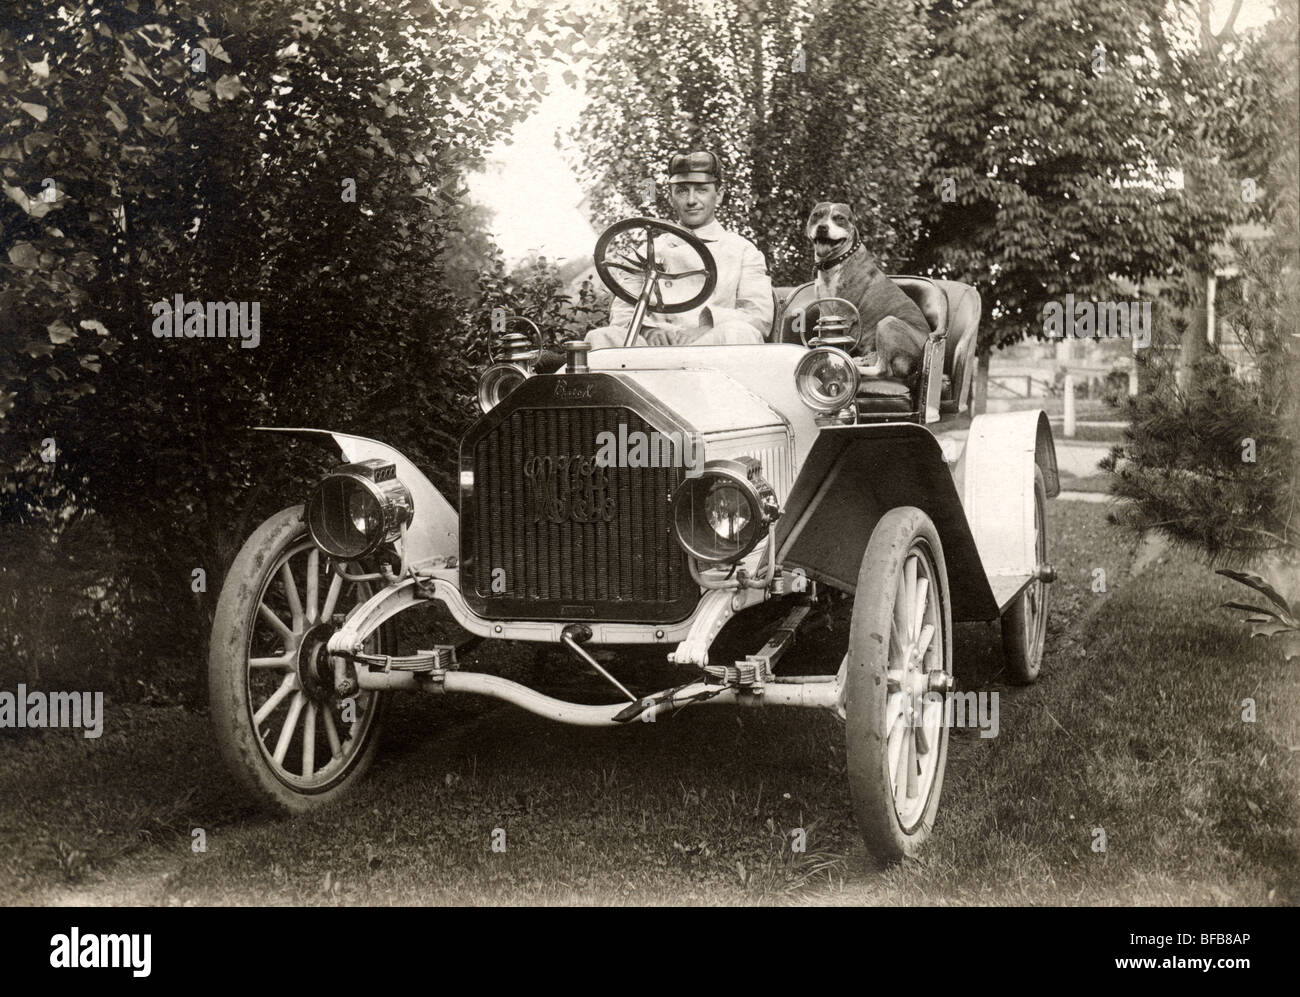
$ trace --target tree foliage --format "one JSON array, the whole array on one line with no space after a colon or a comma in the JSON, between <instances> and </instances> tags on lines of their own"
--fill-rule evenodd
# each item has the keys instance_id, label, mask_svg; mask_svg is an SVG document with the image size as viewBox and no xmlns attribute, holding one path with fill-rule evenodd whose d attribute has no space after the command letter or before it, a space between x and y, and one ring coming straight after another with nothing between
<instances>
[{"instance_id":1,"label":"tree foliage","mask_svg":"<svg viewBox=\"0 0 1300 997\"><path fill-rule=\"evenodd\" d=\"M1294 320L1300 309L1300 175L1294 131L1300 115L1300 81L1295 58L1296 5L1291 1L1266 31L1249 41L1242 58L1252 79L1254 113L1263 119L1250 125L1260 144L1243 151L1238 157L1254 160L1257 175L1268 178L1255 209L1268 226L1269 237L1254 243L1234 239L1234 255L1242 277L1227 287L1220 301L1220 327L1241 344L1250 360L1248 377L1233 369L1218 349L1212 349L1198 364L1197 376L1181 389L1168 359L1155 352L1149 360L1144 392L1129 402L1130 428L1105 465L1117 472L1113 491L1125 500L1112 517L1136 533L1152 530L1201 552L1215 563L1250 563L1270 554L1294 562L1300 547L1300 342Z\"/></svg>"},{"instance_id":2,"label":"tree foliage","mask_svg":"<svg viewBox=\"0 0 1300 997\"><path fill-rule=\"evenodd\" d=\"M1206 153L1208 139L1194 140L1191 131L1207 107L1184 109L1183 98L1192 88L1203 97L1212 85L1200 63L1157 32L1167 15L1166 0L1096 0L1085 5L1063 0L942 0L928 5L929 60L935 82L926 138L935 155L921 203L923 233L915 253L919 268L975 283L984 298L983 348L1042 333L1042 305L1072 292L1078 298L1112 299L1115 277L1136 282L1173 273L1190 252L1206 251L1243 207L1236 175ZM1200 181L1194 190L1180 183L1179 171L1195 168ZM947 178L954 182L955 199L944 201L941 188Z\"/></svg>"},{"instance_id":3,"label":"tree foliage","mask_svg":"<svg viewBox=\"0 0 1300 997\"><path fill-rule=\"evenodd\" d=\"M247 430L253 425L316 425L382 437L428 465L452 466L458 432L470 415L474 371L488 328L478 308L445 292L441 278L446 237L460 226L464 174L481 163L482 151L531 109L545 85L544 58L585 44L570 23L541 9L454 7L415 0L378 4L316 0L162 3L128 0L60 4L20 0L7 4L0 32L0 380L0 462L6 468L0 510L6 520L40 521L57 539L70 509L99 516L113 538L117 570L154 598L156 618L174 624L170 651L194 662L226 565L257 519L300 495L307 460ZM155 338L153 306L179 295L186 301L259 302L260 343L244 349L238 339ZM56 441L52 464L37 456L44 439ZM194 568L207 572L207 591L192 590Z\"/></svg>"},{"instance_id":4,"label":"tree foliage","mask_svg":"<svg viewBox=\"0 0 1300 997\"><path fill-rule=\"evenodd\" d=\"M897 260L909 248L916 182L926 158L920 138L921 98L918 81L909 77L907 51L914 40L904 6L893 0L640 0L615 0L608 16L612 57L592 63L584 79L588 103L567 146L600 226L639 211L649 178L656 182L656 213L671 218L665 185L668 160L672 152L706 148L719 154L727 174L719 220L755 241L765 253L776 284L799 283L810 279L811 257L802 226L812 205L823 199L854 204L863 238L884 261Z\"/></svg>"}]
</instances>

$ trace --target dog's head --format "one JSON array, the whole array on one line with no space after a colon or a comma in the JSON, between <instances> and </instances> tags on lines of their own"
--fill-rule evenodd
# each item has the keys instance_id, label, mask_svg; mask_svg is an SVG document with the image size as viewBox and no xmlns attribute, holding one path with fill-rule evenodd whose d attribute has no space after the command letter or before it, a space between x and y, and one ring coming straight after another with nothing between
<instances>
[{"instance_id":1,"label":"dog's head","mask_svg":"<svg viewBox=\"0 0 1300 997\"><path fill-rule=\"evenodd\" d=\"M815 257L818 262L831 258L847 250L852 244L856 234L856 220L852 208L845 203L831 202L820 202L813 207L806 224L806 236L813 244Z\"/></svg>"}]
</instances>

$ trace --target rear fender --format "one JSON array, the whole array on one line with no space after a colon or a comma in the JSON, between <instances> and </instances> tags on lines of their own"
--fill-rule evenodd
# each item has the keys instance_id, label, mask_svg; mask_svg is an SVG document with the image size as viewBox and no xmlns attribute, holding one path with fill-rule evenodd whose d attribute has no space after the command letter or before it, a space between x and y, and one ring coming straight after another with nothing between
<instances>
[{"instance_id":1,"label":"rear fender","mask_svg":"<svg viewBox=\"0 0 1300 997\"><path fill-rule=\"evenodd\" d=\"M1034 468L1042 468L1048 498L1059 494L1060 486L1053 439L1047 416L1040 409L1018 412L983 414L973 418L963 456L964 508L988 577L1029 575L1036 569L1034 522Z\"/></svg>"},{"instance_id":2,"label":"rear fender","mask_svg":"<svg viewBox=\"0 0 1300 997\"><path fill-rule=\"evenodd\" d=\"M409 566L432 559L455 557L458 553L458 514L417 466L396 449L374 440L347 434L308 428L254 427L258 431L282 433L312 439L333 447L348 464L374 458L393 462L398 477L411 493L413 504L413 518L405 533L405 557Z\"/></svg>"},{"instance_id":3,"label":"rear fender","mask_svg":"<svg viewBox=\"0 0 1300 997\"><path fill-rule=\"evenodd\" d=\"M804 463L777 526L777 558L783 565L801 568L809 577L848 592L854 591L865 548L876 523L891 509L902 506L919 507L936 524L948 570L953 618L961 621L995 619L998 608L950 472L937 439L924 427L906 422L822 428Z\"/></svg>"}]
</instances>

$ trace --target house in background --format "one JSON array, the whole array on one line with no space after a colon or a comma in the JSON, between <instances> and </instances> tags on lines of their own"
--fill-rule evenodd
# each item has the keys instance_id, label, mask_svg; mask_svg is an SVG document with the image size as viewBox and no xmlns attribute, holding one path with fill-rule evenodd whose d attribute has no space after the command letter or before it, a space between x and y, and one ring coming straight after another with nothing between
<instances>
[{"instance_id":1,"label":"house in background","mask_svg":"<svg viewBox=\"0 0 1300 997\"><path fill-rule=\"evenodd\" d=\"M1234 293L1249 300L1250 288L1239 267L1239 254L1233 243L1239 242L1249 246L1272 238L1272 231L1256 223L1246 223L1232 227L1228 242L1214 245L1211 251L1215 261L1214 272L1206 277L1206 330L1207 344L1214 347L1231 364L1234 375L1244 380L1253 380L1257 375L1254 359L1229 321L1222 316L1218 305L1220 297L1226 293Z\"/></svg>"}]
</instances>

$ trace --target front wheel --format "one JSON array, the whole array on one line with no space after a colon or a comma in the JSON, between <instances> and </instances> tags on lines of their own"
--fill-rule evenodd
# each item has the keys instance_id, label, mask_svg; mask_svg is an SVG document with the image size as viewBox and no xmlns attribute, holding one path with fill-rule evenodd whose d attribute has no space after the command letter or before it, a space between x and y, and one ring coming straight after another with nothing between
<instances>
[{"instance_id":1,"label":"front wheel","mask_svg":"<svg viewBox=\"0 0 1300 997\"><path fill-rule=\"evenodd\" d=\"M380 693L363 690L343 699L335 693L332 662L324 649L339 614L346 616L372 594L368 583L347 581L310 540L299 505L282 510L258 527L239 552L225 580L217 606L209 653L209 706L220 750L233 775L258 803L283 813L301 812L332 801L358 780L373 759L378 741L382 700ZM383 629L368 641L365 649L383 653ZM359 565L348 565L347 574L361 573Z\"/></svg>"},{"instance_id":2,"label":"front wheel","mask_svg":"<svg viewBox=\"0 0 1300 997\"><path fill-rule=\"evenodd\" d=\"M945 562L937 531L928 516L917 508L901 507L889 511L871 532L858 575L844 676L848 776L854 812L868 848L880 861L891 862L916 854L933 829L942 789L948 744L947 693L952 683L950 603Z\"/></svg>"}]
</instances>

